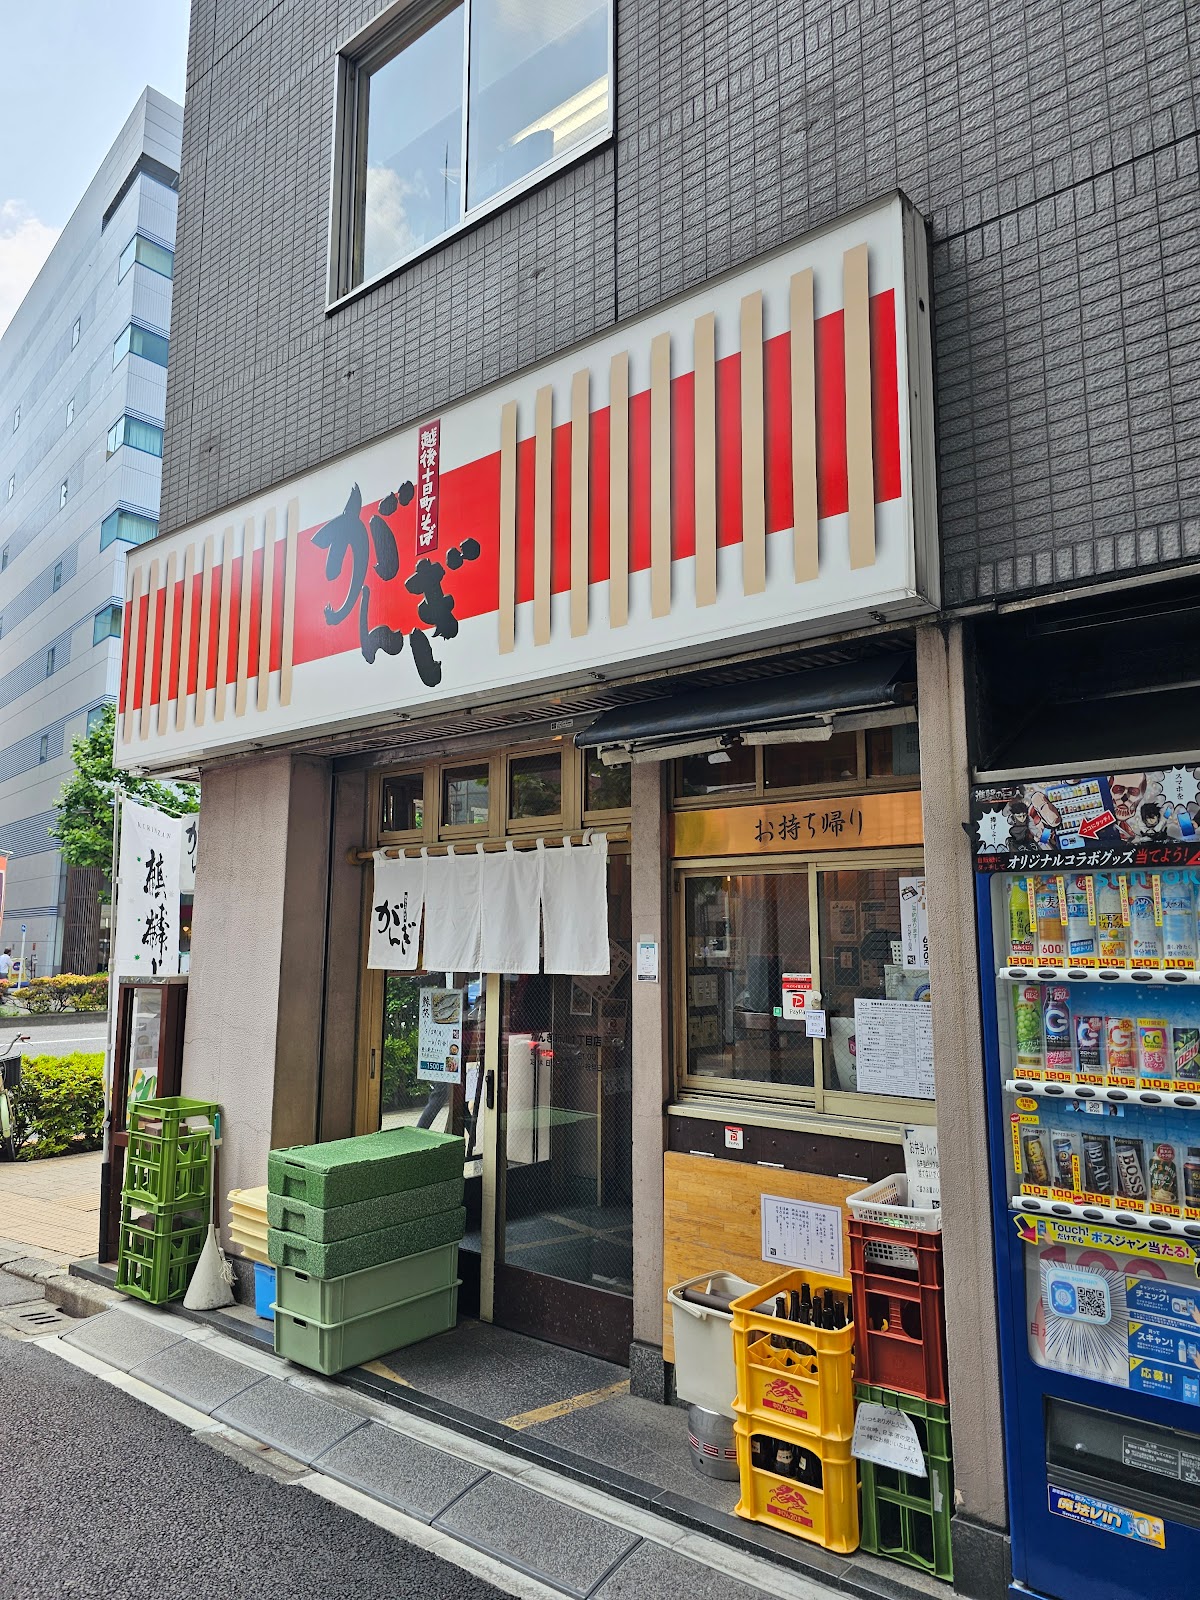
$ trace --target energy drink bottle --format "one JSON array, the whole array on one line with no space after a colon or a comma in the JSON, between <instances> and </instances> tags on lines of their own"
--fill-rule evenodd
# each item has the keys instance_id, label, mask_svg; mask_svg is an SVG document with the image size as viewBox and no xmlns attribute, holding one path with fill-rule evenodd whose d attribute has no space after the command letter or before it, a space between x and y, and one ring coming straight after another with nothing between
<instances>
[{"instance_id":1,"label":"energy drink bottle","mask_svg":"<svg viewBox=\"0 0 1200 1600\"><path fill-rule=\"evenodd\" d=\"M1050 985L1046 987L1043 1011L1043 1024L1045 1047L1046 1076L1062 1080L1071 1078L1073 1065L1069 1003L1069 991L1065 985Z\"/></svg>"},{"instance_id":2,"label":"energy drink bottle","mask_svg":"<svg viewBox=\"0 0 1200 1600\"><path fill-rule=\"evenodd\" d=\"M1081 1015L1074 1019L1077 1073L1087 1081L1098 1082L1101 1075L1101 1037L1104 1019L1095 1015Z\"/></svg>"},{"instance_id":3,"label":"energy drink bottle","mask_svg":"<svg viewBox=\"0 0 1200 1600\"><path fill-rule=\"evenodd\" d=\"M1065 878L1065 893L1067 913L1067 960L1069 965L1093 967L1097 964L1098 954L1097 932L1093 902L1088 892L1089 880L1085 875L1073 874Z\"/></svg>"},{"instance_id":4,"label":"energy drink bottle","mask_svg":"<svg viewBox=\"0 0 1200 1600\"><path fill-rule=\"evenodd\" d=\"M1038 964L1060 967L1066 965L1066 934L1063 922L1063 910L1060 902L1057 879L1053 877L1035 877L1030 880L1034 893L1035 933L1035 953Z\"/></svg>"},{"instance_id":5,"label":"energy drink bottle","mask_svg":"<svg viewBox=\"0 0 1200 1600\"><path fill-rule=\"evenodd\" d=\"M1030 888L1028 880L1014 876L1011 880L1009 900L1010 965L1027 966L1032 964L1034 957L1033 929L1030 912Z\"/></svg>"},{"instance_id":6,"label":"energy drink bottle","mask_svg":"<svg viewBox=\"0 0 1200 1600\"><path fill-rule=\"evenodd\" d=\"M1106 1072L1109 1080L1125 1084L1137 1075L1133 1037L1133 1022L1131 1018L1115 1017L1106 1017L1105 1022Z\"/></svg>"},{"instance_id":7,"label":"energy drink bottle","mask_svg":"<svg viewBox=\"0 0 1200 1600\"><path fill-rule=\"evenodd\" d=\"M1163 968L1178 970L1195 970L1197 958L1197 933L1193 885L1189 874L1179 871L1160 874L1160 892Z\"/></svg>"},{"instance_id":8,"label":"energy drink bottle","mask_svg":"<svg viewBox=\"0 0 1200 1600\"><path fill-rule=\"evenodd\" d=\"M1200 1029L1192 1027L1175 1027L1171 1029L1172 1039L1173 1073L1175 1080L1193 1085L1200 1080Z\"/></svg>"},{"instance_id":9,"label":"energy drink bottle","mask_svg":"<svg viewBox=\"0 0 1200 1600\"><path fill-rule=\"evenodd\" d=\"M1153 885L1149 873L1132 874L1129 883L1130 939L1130 964L1136 968L1158 969L1161 965L1159 929L1155 921Z\"/></svg>"},{"instance_id":10,"label":"energy drink bottle","mask_svg":"<svg viewBox=\"0 0 1200 1600\"><path fill-rule=\"evenodd\" d=\"M1120 878L1113 874L1098 874L1095 880L1098 955L1100 966L1122 969L1129 967L1130 947L1129 932L1122 903Z\"/></svg>"},{"instance_id":11,"label":"energy drink bottle","mask_svg":"<svg viewBox=\"0 0 1200 1600\"><path fill-rule=\"evenodd\" d=\"M1021 983L1013 986L1013 997L1017 1070L1041 1077L1044 1067L1044 1050L1041 985L1035 983Z\"/></svg>"}]
</instances>

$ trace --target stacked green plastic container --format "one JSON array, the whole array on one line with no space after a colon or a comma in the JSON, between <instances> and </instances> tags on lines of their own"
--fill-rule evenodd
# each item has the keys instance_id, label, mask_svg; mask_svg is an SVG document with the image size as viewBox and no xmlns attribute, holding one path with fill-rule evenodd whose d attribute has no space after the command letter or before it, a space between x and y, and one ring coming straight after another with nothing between
<instances>
[{"instance_id":1,"label":"stacked green plastic container","mask_svg":"<svg viewBox=\"0 0 1200 1600\"><path fill-rule=\"evenodd\" d=\"M126 1294L157 1305L183 1297L207 1236L211 1217L212 1144L218 1108L213 1103L177 1097L145 1100L130 1107L122 1193L116 1287Z\"/></svg>"},{"instance_id":2,"label":"stacked green plastic container","mask_svg":"<svg viewBox=\"0 0 1200 1600\"><path fill-rule=\"evenodd\" d=\"M268 1167L268 1254L277 1271L274 1329L276 1353L318 1372L332 1374L453 1327L457 1318L458 1250L465 1226L463 1139L413 1128L398 1128L356 1138L270 1152Z\"/></svg>"}]
</instances>

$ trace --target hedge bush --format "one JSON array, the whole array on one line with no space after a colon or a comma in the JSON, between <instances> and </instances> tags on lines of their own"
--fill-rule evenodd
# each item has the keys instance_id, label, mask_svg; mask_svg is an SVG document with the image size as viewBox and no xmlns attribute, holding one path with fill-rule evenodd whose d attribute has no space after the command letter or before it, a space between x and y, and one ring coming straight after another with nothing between
<instances>
[{"instance_id":1,"label":"hedge bush","mask_svg":"<svg viewBox=\"0 0 1200 1600\"><path fill-rule=\"evenodd\" d=\"M108 979L104 974L86 975L63 974L56 976L35 978L17 990L10 989L9 999L20 1002L32 1015L71 1010L78 1012L106 1011L108 999Z\"/></svg>"},{"instance_id":2,"label":"hedge bush","mask_svg":"<svg viewBox=\"0 0 1200 1600\"><path fill-rule=\"evenodd\" d=\"M78 1052L64 1058L45 1055L23 1058L20 1083L11 1093L14 1128L21 1159L36 1159L101 1148L104 1110L103 1054Z\"/></svg>"}]
</instances>

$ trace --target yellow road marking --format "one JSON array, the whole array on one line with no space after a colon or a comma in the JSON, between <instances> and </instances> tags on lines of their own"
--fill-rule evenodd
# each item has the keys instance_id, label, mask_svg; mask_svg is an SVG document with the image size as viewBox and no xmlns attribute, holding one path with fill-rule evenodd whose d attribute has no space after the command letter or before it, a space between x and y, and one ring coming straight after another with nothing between
<instances>
[{"instance_id":1,"label":"yellow road marking","mask_svg":"<svg viewBox=\"0 0 1200 1600\"><path fill-rule=\"evenodd\" d=\"M620 1394L628 1393L629 1380L623 1380L604 1388L569 1397L503 1420L503 1425L515 1430L522 1430L601 1403Z\"/></svg>"},{"instance_id":2,"label":"yellow road marking","mask_svg":"<svg viewBox=\"0 0 1200 1600\"><path fill-rule=\"evenodd\" d=\"M364 1370L404 1386L412 1387L410 1382L380 1360L375 1360L362 1364Z\"/></svg>"}]
</instances>

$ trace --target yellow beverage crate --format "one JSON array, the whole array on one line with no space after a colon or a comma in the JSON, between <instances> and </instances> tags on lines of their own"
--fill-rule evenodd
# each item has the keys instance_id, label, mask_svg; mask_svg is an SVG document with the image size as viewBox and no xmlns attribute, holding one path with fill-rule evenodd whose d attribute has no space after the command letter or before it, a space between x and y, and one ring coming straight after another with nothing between
<instances>
[{"instance_id":1,"label":"yellow beverage crate","mask_svg":"<svg viewBox=\"0 0 1200 1600\"><path fill-rule=\"evenodd\" d=\"M734 1408L740 1417L763 1425L768 1432L777 1423L808 1435L832 1441L850 1441L854 1429L853 1322L839 1329L823 1329L781 1318L756 1309L807 1285L815 1297L829 1287L850 1316L852 1308L849 1286L838 1280L792 1270L730 1303L737 1389ZM796 1342L806 1347L799 1352L789 1347Z\"/></svg>"},{"instance_id":2,"label":"yellow beverage crate","mask_svg":"<svg viewBox=\"0 0 1200 1600\"><path fill-rule=\"evenodd\" d=\"M740 1417L734 1422L740 1481L740 1497L735 1509L738 1515L804 1539L843 1555L858 1549L860 1538L857 1461L850 1455L851 1442L822 1439L773 1422L757 1422ZM803 1481L754 1464L752 1457L753 1437L789 1443L803 1456L805 1467Z\"/></svg>"}]
</instances>

